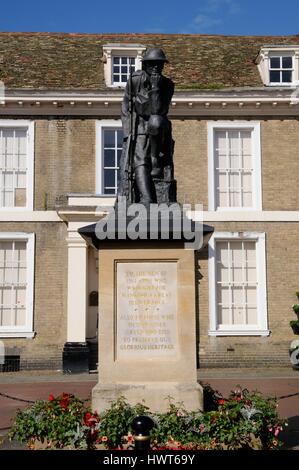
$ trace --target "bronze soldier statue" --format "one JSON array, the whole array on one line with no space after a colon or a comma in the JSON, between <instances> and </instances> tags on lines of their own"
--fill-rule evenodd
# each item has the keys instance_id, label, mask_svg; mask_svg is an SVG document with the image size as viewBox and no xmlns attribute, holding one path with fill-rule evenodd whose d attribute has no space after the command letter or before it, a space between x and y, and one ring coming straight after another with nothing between
<instances>
[{"instance_id":1,"label":"bronze soldier statue","mask_svg":"<svg viewBox=\"0 0 299 470\"><path fill-rule=\"evenodd\" d=\"M158 48L147 49L142 61L142 70L133 71L126 85L122 106L122 119L124 139L122 156L120 161L119 184L118 195L125 196L129 202L139 202L147 206L151 203L162 202L171 202L177 198L170 192L175 193L175 182L173 178L173 149L174 143L172 139L171 123L168 119L167 115L174 90L174 83L169 79L162 75L164 64L168 62L163 51Z\"/></svg>"}]
</instances>

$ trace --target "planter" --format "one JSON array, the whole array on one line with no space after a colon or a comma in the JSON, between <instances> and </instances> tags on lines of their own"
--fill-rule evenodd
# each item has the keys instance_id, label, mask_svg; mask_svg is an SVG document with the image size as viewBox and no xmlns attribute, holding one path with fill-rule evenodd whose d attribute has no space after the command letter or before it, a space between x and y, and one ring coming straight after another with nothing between
<instances>
[{"instance_id":1,"label":"planter","mask_svg":"<svg viewBox=\"0 0 299 470\"><path fill-rule=\"evenodd\" d=\"M290 360L292 364L292 368L295 370L299 370L299 347L295 348L297 349L289 349Z\"/></svg>"},{"instance_id":2,"label":"planter","mask_svg":"<svg viewBox=\"0 0 299 470\"><path fill-rule=\"evenodd\" d=\"M292 341L290 345L289 350L290 361L294 370L299 370L299 340L297 339L296 339Z\"/></svg>"},{"instance_id":3,"label":"planter","mask_svg":"<svg viewBox=\"0 0 299 470\"><path fill-rule=\"evenodd\" d=\"M299 304L294 304L292 307L294 312L297 316L298 321L299 319Z\"/></svg>"},{"instance_id":4,"label":"planter","mask_svg":"<svg viewBox=\"0 0 299 470\"><path fill-rule=\"evenodd\" d=\"M290 323L291 329L292 327L293 332L295 335L299 335L299 322L298 320L296 321L291 321Z\"/></svg>"}]
</instances>

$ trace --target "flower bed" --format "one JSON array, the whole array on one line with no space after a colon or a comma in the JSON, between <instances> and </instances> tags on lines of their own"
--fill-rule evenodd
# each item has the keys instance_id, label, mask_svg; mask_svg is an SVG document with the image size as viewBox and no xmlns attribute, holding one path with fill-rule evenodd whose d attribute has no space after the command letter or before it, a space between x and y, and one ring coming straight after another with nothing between
<instances>
[{"instance_id":1,"label":"flower bed","mask_svg":"<svg viewBox=\"0 0 299 470\"><path fill-rule=\"evenodd\" d=\"M151 433L152 449L160 450L165 449L179 450L186 449L198 450L270 449L278 448L280 444L279 435L286 423L278 417L276 400L272 398L265 398L258 392L251 392L238 388L226 399L208 388L211 397L209 411L187 412L182 405L170 402L168 411L164 413L151 413L149 409L141 403L131 407L123 397L112 403L110 409L99 414L93 411L81 400L70 394L63 394L57 397L50 395L48 401L38 401L28 409L18 412L9 437L27 443L29 448L112 449L134 448L134 438L132 434L131 423L134 417L145 414L153 418L156 424Z\"/></svg>"}]
</instances>

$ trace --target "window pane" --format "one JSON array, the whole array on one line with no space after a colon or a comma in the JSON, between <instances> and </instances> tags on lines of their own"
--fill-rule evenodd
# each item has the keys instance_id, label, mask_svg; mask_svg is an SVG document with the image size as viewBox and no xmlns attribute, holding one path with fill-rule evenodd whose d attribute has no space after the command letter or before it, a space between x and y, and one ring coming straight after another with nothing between
<instances>
[{"instance_id":1,"label":"window pane","mask_svg":"<svg viewBox=\"0 0 299 470\"><path fill-rule=\"evenodd\" d=\"M215 147L216 151L222 154L226 154L226 131L221 131L217 130L215 133Z\"/></svg>"},{"instance_id":2,"label":"window pane","mask_svg":"<svg viewBox=\"0 0 299 470\"><path fill-rule=\"evenodd\" d=\"M227 177L226 173L220 172L217 175L216 184L216 188L220 190L221 191L226 192L227 190Z\"/></svg>"},{"instance_id":3,"label":"window pane","mask_svg":"<svg viewBox=\"0 0 299 470\"><path fill-rule=\"evenodd\" d=\"M288 83L292 82L292 71L282 71L282 82L284 83Z\"/></svg>"},{"instance_id":4,"label":"window pane","mask_svg":"<svg viewBox=\"0 0 299 470\"><path fill-rule=\"evenodd\" d=\"M231 172L229 176L229 181L230 191L236 191L236 190L240 191L240 176L238 172Z\"/></svg>"},{"instance_id":5,"label":"window pane","mask_svg":"<svg viewBox=\"0 0 299 470\"><path fill-rule=\"evenodd\" d=\"M244 246L246 259L246 263L248 267L256 267L256 255L255 242L247 242L243 244L245 245Z\"/></svg>"},{"instance_id":6,"label":"window pane","mask_svg":"<svg viewBox=\"0 0 299 470\"><path fill-rule=\"evenodd\" d=\"M271 57L270 60L270 67L271 69L276 68L278 68L279 69L281 65L280 66L280 62L281 58L279 57Z\"/></svg>"},{"instance_id":7,"label":"window pane","mask_svg":"<svg viewBox=\"0 0 299 470\"><path fill-rule=\"evenodd\" d=\"M239 131L230 131L228 132L229 148L229 153L232 155L239 155Z\"/></svg>"},{"instance_id":8,"label":"window pane","mask_svg":"<svg viewBox=\"0 0 299 470\"><path fill-rule=\"evenodd\" d=\"M252 159L251 155L243 155L243 169L246 170L252 170Z\"/></svg>"},{"instance_id":9,"label":"window pane","mask_svg":"<svg viewBox=\"0 0 299 470\"><path fill-rule=\"evenodd\" d=\"M219 207L248 207L252 206L252 201L251 197L243 198L243 191L251 192L252 188L252 141L252 131L245 129L230 129L226 131L215 131L215 174L216 200ZM240 171L246 168L248 175L248 180L246 180L246 186L244 189Z\"/></svg>"},{"instance_id":10,"label":"window pane","mask_svg":"<svg viewBox=\"0 0 299 470\"><path fill-rule=\"evenodd\" d=\"M116 131L112 130L105 129L104 132L104 148L114 148L115 146L115 132Z\"/></svg>"},{"instance_id":11,"label":"window pane","mask_svg":"<svg viewBox=\"0 0 299 470\"><path fill-rule=\"evenodd\" d=\"M0 128L0 180L1 184L0 201L0 206L5 207L22 207L26 205L27 166L27 128ZM22 188L22 192L16 190Z\"/></svg>"},{"instance_id":12,"label":"window pane","mask_svg":"<svg viewBox=\"0 0 299 470\"><path fill-rule=\"evenodd\" d=\"M220 325L237 325L256 324L257 320L257 308L256 259L255 242L239 241L216 242L217 307L218 313L218 321ZM226 265L226 270L223 266Z\"/></svg>"},{"instance_id":13,"label":"window pane","mask_svg":"<svg viewBox=\"0 0 299 470\"><path fill-rule=\"evenodd\" d=\"M113 150L104 150L104 167L115 167L115 151Z\"/></svg>"},{"instance_id":14,"label":"window pane","mask_svg":"<svg viewBox=\"0 0 299 470\"><path fill-rule=\"evenodd\" d=\"M26 324L26 309L24 308L22 309L16 309L15 314L15 318L16 326L25 326Z\"/></svg>"},{"instance_id":15,"label":"window pane","mask_svg":"<svg viewBox=\"0 0 299 470\"><path fill-rule=\"evenodd\" d=\"M229 206L232 207L239 207L241 206L240 197L240 192L230 191Z\"/></svg>"},{"instance_id":16,"label":"window pane","mask_svg":"<svg viewBox=\"0 0 299 470\"><path fill-rule=\"evenodd\" d=\"M2 317L1 326L14 326L12 323L12 313L11 309L3 308L2 313Z\"/></svg>"},{"instance_id":17,"label":"window pane","mask_svg":"<svg viewBox=\"0 0 299 470\"><path fill-rule=\"evenodd\" d=\"M120 58L118 57L113 57L113 63L115 64L119 64L120 60Z\"/></svg>"},{"instance_id":18,"label":"window pane","mask_svg":"<svg viewBox=\"0 0 299 470\"><path fill-rule=\"evenodd\" d=\"M246 192L250 192L252 188L251 187L252 182L251 173L243 173L242 176L242 186L244 191Z\"/></svg>"},{"instance_id":19,"label":"window pane","mask_svg":"<svg viewBox=\"0 0 299 470\"><path fill-rule=\"evenodd\" d=\"M270 71L270 82L275 83L280 83L280 81L281 73L278 71Z\"/></svg>"},{"instance_id":20,"label":"window pane","mask_svg":"<svg viewBox=\"0 0 299 470\"><path fill-rule=\"evenodd\" d=\"M232 309L233 323L233 325L244 325L246 324L246 320L243 308L241 307L234 307L233 305Z\"/></svg>"},{"instance_id":21,"label":"window pane","mask_svg":"<svg viewBox=\"0 0 299 470\"><path fill-rule=\"evenodd\" d=\"M218 289L218 300L219 304L222 304L222 306L226 306L228 307L230 303L230 297L229 288L227 287L223 287L219 286Z\"/></svg>"},{"instance_id":22,"label":"window pane","mask_svg":"<svg viewBox=\"0 0 299 470\"><path fill-rule=\"evenodd\" d=\"M226 154L217 154L216 157L216 168L220 168L218 169L222 170L227 168L227 158Z\"/></svg>"},{"instance_id":23,"label":"window pane","mask_svg":"<svg viewBox=\"0 0 299 470\"><path fill-rule=\"evenodd\" d=\"M104 184L105 188L108 187L114 187L115 185L115 171L113 170L104 170Z\"/></svg>"},{"instance_id":24,"label":"window pane","mask_svg":"<svg viewBox=\"0 0 299 470\"><path fill-rule=\"evenodd\" d=\"M243 200L243 207L252 207L253 205L253 200L252 193L250 192L243 192L242 196Z\"/></svg>"},{"instance_id":25,"label":"window pane","mask_svg":"<svg viewBox=\"0 0 299 470\"><path fill-rule=\"evenodd\" d=\"M251 131L242 131L242 145L241 143L242 149L242 154L245 155L251 155L252 150L251 147Z\"/></svg>"},{"instance_id":26,"label":"window pane","mask_svg":"<svg viewBox=\"0 0 299 470\"><path fill-rule=\"evenodd\" d=\"M229 325L231 324L230 317L230 309L228 308L223 307L219 307L218 314L218 323L221 325Z\"/></svg>"},{"instance_id":27,"label":"window pane","mask_svg":"<svg viewBox=\"0 0 299 470\"><path fill-rule=\"evenodd\" d=\"M120 148L122 147L123 139L123 134L122 130L118 130L116 131L117 135L117 147Z\"/></svg>"},{"instance_id":28,"label":"window pane","mask_svg":"<svg viewBox=\"0 0 299 470\"><path fill-rule=\"evenodd\" d=\"M244 298L243 291L242 287L233 287L232 290L232 301L235 307L242 307L244 303Z\"/></svg>"},{"instance_id":29,"label":"window pane","mask_svg":"<svg viewBox=\"0 0 299 470\"><path fill-rule=\"evenodd\" d=\"M293 64L292 57L283 57L282 60L282 68L292 68Z\"/></svg>"},{"instance_id":30,"label":"window pane","mask_svg":"<svg viewBox=\"0 0 299 470\"><path fill-rule=\"evenodd\" d=\"M217 242L217 246L216 250L217 256L217 262L218 262L225 267L228 267L229 265L229 256L228 243L226 242Z\"/></svg>"}]
</instances>

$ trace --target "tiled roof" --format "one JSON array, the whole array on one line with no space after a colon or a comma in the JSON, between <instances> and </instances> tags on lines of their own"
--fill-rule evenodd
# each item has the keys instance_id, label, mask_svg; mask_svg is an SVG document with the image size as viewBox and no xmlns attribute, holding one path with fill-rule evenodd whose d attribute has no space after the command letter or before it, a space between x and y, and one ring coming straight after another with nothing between
<instances>
[{"instance_id":1,"label":"tiled roof","mask_svg":"<svg viewBox=\"0 0 299 470\"><path fill-rule=\"evenodd\" d=\"M27 33L16 33L2 32L0 36L0 80L4 81L7 88L45 89L66 89L105 90L102 56L102 45L114 43L128 43L141 44L147 47L162 47L170 63L165 66L165 74L173 79L177 89L215 89L245 86L254 87L263 85L254 61L261 47L266 44L299 44L299 36L235 36L138 34L93 34Z\"/></svg>"}]
</instances>

